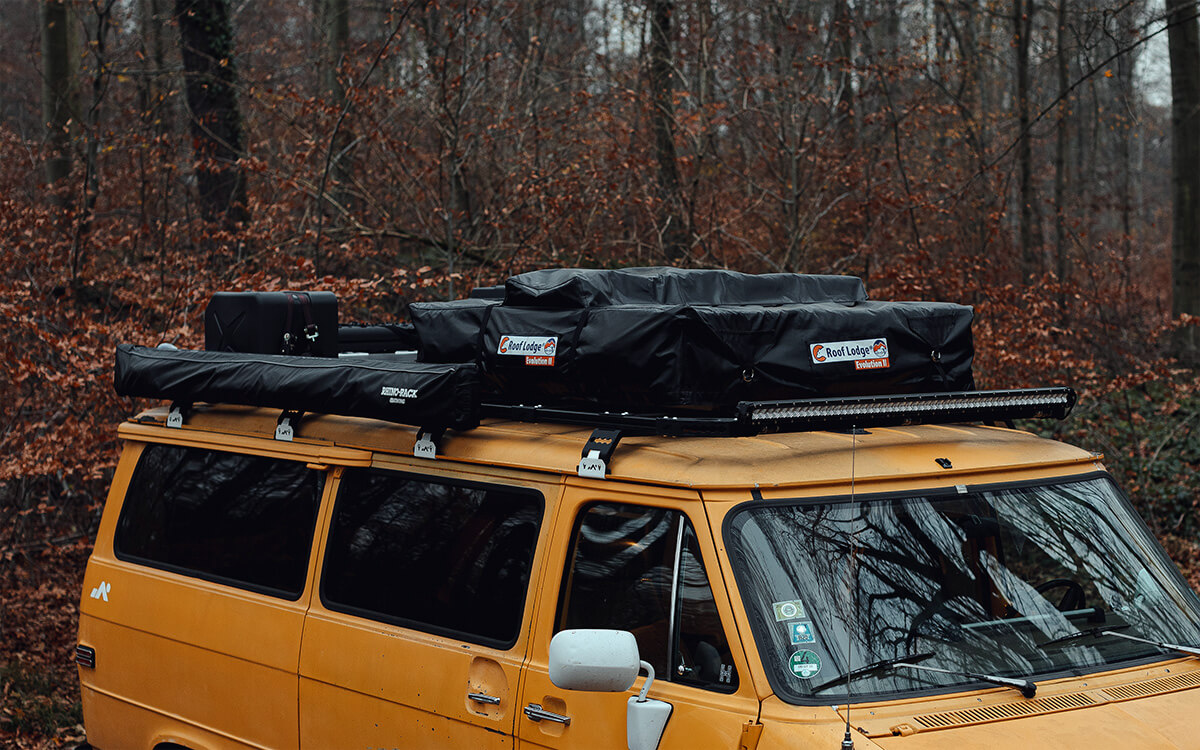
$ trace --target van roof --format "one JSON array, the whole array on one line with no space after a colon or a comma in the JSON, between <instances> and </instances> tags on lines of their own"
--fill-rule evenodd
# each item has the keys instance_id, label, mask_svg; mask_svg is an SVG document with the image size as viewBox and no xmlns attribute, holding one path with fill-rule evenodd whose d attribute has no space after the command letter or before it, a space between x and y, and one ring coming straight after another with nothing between
<instances>
[{"instance_id":1,"label":"van roof","mask_svg":"<svg viewBox=\"0 0 1200 750\"><path fill-rule=\"evenodd\" d=\"M864 493L898 479L934 486L986 481L981 474L1023 471L1076 465L1075 474L1101 459L1097 454L1017 430L995 427L959 425L926 425L901 427L874 427L862 434L817 431L781 433L736 438L636 436L622 438L609 464L609 479L697 489L772 488L809 488L813 491L849 483L852 458L855 478ZM438 446L438 459L573 475L592 431L570 425L489 419L474 431L447 431ZM165 427L168 410L161 407L143 412L120 427L122 438L189 443L188 434L205 433L210 445L214 434L274 442L279 410L225 405L200 405L189 414L182 431ZM316 414L304 416L293 446L341 447L412 457L418 429L379 420Z\"/></svg>"}]
</instances>

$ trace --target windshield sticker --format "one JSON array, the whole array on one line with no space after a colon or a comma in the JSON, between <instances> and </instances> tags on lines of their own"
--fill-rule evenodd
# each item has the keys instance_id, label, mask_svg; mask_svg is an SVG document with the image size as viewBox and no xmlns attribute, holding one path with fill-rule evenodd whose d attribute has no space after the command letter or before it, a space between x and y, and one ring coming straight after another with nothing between
<instances>
[{"instance_id":1,"label":"windshield sticker","mask_svg":"<svg viewBox=\"0 0 1200 750\"><path fill-rule=\"evenodd\" d=\"M792 654L789 660L789 669L793 675L801 679L810 679L818 674L821 668L821 661L819 656L814 652L810 650L801 650Z\"/></svg>"},{"instance_id":2,"label":"windshield sticker","mask_svg":"<svg viewBox=\"0 0 1200 750\"><path fill-rule=\"evenodd\" d=\"M811 621L803 621L789 623L791 644L796 645L815 642L815 635L813 632Z\"/></svg>"},{"instance_id":3,"label":"windshield sticker","mask_svg":"<svg viewBox=\"0 0 1200 750\"><path fill-rule=\"evenodd\" d=\"M871 370L888 368L890 364L888 344L885 338L844 341L810 343L810 354L814 365L853 361L857 370Z\"/></svg>"},{"instance_id":4,"label":"windshield sticker","mask_svg":"<svg viewBox=\"0 0 1200 750\"><path fill-rule=\"evenodd\" d=\"M774 614L777 622L804 618L806 614L801 600L791 600L773 603Z\"/></svg>"}]
</instances>

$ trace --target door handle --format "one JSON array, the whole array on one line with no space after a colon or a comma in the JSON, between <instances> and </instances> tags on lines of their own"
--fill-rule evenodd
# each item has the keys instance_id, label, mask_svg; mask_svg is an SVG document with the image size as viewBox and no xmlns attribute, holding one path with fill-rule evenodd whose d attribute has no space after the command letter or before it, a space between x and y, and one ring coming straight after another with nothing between
<instances>
[{"instance_id":1,"label":"door handle","mask_svg":"<svg viewBox=\"0 0 1200 750\"><path fill-rule=\"evenodd\" d=\"M569 726L572 718L544 710L540 704L535 704L531 703L523 709L526 716L535 722L539 722L545 720L554 722Z\"/></svg>"},{"instance_id":2,"label":"door handle","mask_svg":"<svg viewBox=\"0 0 1200 750\"><path fill-rule=\"evenodd\" d=\"M474 702L491 705L499 705L501 702L501 698L497 696L492 696L485 693L468 693L467 698Z\"/></svg>"}]
</instances>

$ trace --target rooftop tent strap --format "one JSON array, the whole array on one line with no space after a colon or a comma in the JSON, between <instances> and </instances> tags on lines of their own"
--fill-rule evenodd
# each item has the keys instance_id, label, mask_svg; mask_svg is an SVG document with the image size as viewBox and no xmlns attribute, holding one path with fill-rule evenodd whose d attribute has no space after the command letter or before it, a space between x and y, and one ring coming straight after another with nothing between
<instances>
[{"instance_id":1,"label":"rooftop tent strap","mask_svg":"<svg viewBox=\"0 0 1200 750\"><path fill-rule=\"evenodd\" d=\"M119 344L116 351L115 388L119 395L162 399L185 403L202 402L236 404L380 419L406 424L465 429L476 427L479 420L479 382L474 364L423 364L381 356L354 358L326 358L167 349Z\"/></svg>"},{"instance_id":2,"label":"rooftop tent strap","mask_svg":"<svg viewBox=\"0 0 1200 750\"><path fill-rule=\"evenodd\" d=\"M675 305L776 305L817 302L854 304L867 301L867 293L860 279L848 276L779 273L773 274L748 274L724 270L684 269L664 267L617 269L543 269L509 277L504 288L504 305L546 308L584 308L641 303Z\"/></svg>"}]
</instances>

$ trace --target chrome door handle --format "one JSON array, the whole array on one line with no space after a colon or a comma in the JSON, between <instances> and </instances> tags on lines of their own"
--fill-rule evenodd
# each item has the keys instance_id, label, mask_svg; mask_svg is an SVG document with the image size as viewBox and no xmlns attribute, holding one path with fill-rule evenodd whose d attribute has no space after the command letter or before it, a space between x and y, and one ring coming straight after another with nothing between
<instances>
[{"instance_id":1,"label":"chrome door handle","mask_svg":"<svg viewBox=\"0 0 1200 750\"><path fill-rule=\"evenodd\" d=\"M572 718L544 710L540 704L533 704L531 703L523 709L526 716L537 723L544 720L560 723L569 727Z\"/></svg>"},{"instance_id":2,"label":"chrome door handle","mask_svg":"<svg viewBox=\"0 0 1200 750\"><path fill-rule=\"evenodd\" d=\"M501 702L501 698L496 696L492 696L485 693L468 693L467 698L474 702L491 705L499 705Z\"/></svg>"}]
</instances>

